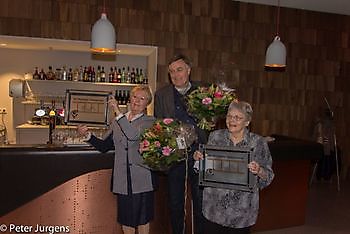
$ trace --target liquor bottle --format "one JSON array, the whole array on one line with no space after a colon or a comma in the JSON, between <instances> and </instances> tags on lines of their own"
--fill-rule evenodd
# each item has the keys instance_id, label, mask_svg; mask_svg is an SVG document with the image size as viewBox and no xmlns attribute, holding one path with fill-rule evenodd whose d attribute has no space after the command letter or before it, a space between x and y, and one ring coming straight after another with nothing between
<instances>
[{"instance_id":1,"label":"liquor bottle","mask_svg":"<svg viewBox=\"0 0 350 234\"><path fill-rule=\"evenodd\" d=\"M116 65L114 68L113 79L112 83L113 82L114 83L118 83L118 71Z\"/></svg>"},{"instance_id":2,"label":"liquor bottle","mask_svg":"<svg viewBox=\"0 0 350 234\"><path fill-rule=\"evenodd\" d=\"M82 66L80 66L79 71L79 81L84 81L84 71Z\"/></svg>"},{"instance_id":3,"label":"liquor bottle","mask_svg":"<svg viewBox=\"0 0 350 234\"><path fill-rule=\"evenodd\" d=\"M45 73L43 69L44 68L42 68L39 73L40 80L46 80L47 78Z\"/></svg>"},{"instance_id":4,"label":"liquor bottle","mask_svg":"<svg viewBox=\"0 0 350 234\"><path fill-rule=\"evenodd\" d=\"M96 73L94 68L92 65L91 76L91 80L90 81L92 82L96 82Z\"/></svg>"},{"instance_id":5,"label":"liquor bottle","mask_svg":"<svg viewBox=\"0 0 350 234\"><path fill-rule=\"evenodd\" d=\"M67 75L67 79L68 81L72 81L73 79L73 72L71 67L70 67Z\"/></svg>"},{"instance_id":6,"label":"liquor bottle","mask_svg":"<svg viewBox=\"0 0 350 234\"><path fill-rule=\"evenodd\" d=\"M145 69L143 76L143 84L148 84L148 78L146 70Z\"/></svg>"},{"instance_id":7,"label":"liquor bottle","mask_svg":"<svg viewBox=\"0 0 350 234\"><path fill-rule=\"evenodd\" d=\"M73 81L79 81L80 73L78 68L76 66L73 73Z\"/></svg>"},{"instance_id":8,"label":"liquor bottle","mask_svg":"<svg viewBox=\"0 0 350 234\"><path fill-rule=\"evenodd\" d=\"M108 76L109 78L109 83L113 83L114 81L114 71L112 66L110 69L110 71Z\"/></svg>"},{"instance_id":9,"label":"liquor bottle","mask_svg":"<svg viewBox=\"0 0 350 234\"><path fill-rule=\"evenodd\" d=\"M65 80L69 79L67 77L67 71L65 66L63 66L61 72L61 80L67 81Z\"/></svg>"},{"instance_id":10,"label":"liquor bottle","mask_svg":"<svg viewBox=\"0 0 350 234\"><path fill-rule=\"evenodd\" d=\"M87 72L87 82L92 82L92 68L93 67L89 66Z\"/></svg>"},{"instance_id":11,"label":"liquor bottle","mask_svg":"<svg viewBox=\"0 0 350 234\"><path fill-rule=\"evenodd\" d=\"M121 83L121 70L119 67L117 75L117 83Z\"/></svg>"},{"instance_id":12,"label":"liquor bottle","mask_svg":"<svg viewBox=\"0 0 350 234\"><path fill-rule=\"evenodd\" d=\"M122 68L121 79L121 83L126 83L126 78L125 67Z\"/></svg>"},{"instance_id":13,"label":"liquor bottle","mask_svg":"<svg viewBox=\"0 0 350 234\"><path fill-rule=\"evenodd\" d=\"M126 83L131 83L131 77L130 68L128 65L126 75Z\"/></svg>"},{"instance_id":14,"label":"liquor bottle","mask_svg":"<svg viewBox=\"0 0 350 234\"><path fill-rule=\"evenodd\" d=\"M38 80L40 79L40 76L38 71L38 67L35 67L35 69L33 75L33 79Z\"/></svg>"},{"instance_id":15,"label":"liquor bottle","mask_svg":"<svg viewBox=\"0 0 350 234\"><path fill-rule=\"evenodd\" d=\"M56 78L51 65L50 67L49 65L49 69L47 73L47 80L55 80Z\"/></svg>"},{"instance_id":16,"label":"liquor bottle","mask_svg":"<svg viewBox=\"0 0 350 234\"><path fill-rule=\"evenodd\" d=\"M117 101L119 105L120 103L121 95L120 90L117 89L115 92L115 98Z\"/></svg>"},{"instance_id":17,"label":"liquor bottle","mask_svg":"<svg viewBox=\"0 0 350 234\"><path fill-rule=\"evenodd\" d=\"M126 105L129 105L130 103L130 90L127 90L126 93Z\"/></svg>"},{"instance_id":18,"label":"liquor bottle","mask_svg":"<svg viewBox=\"0 0 350 234\"><path fill-rule=\"evenodd\" d=\"M136 68L135 80L136 84L140 84L139 79L139 70L140 69Z\"/></svg>"},{"instance_id":19,"label":"liquor bottle","mask_svg":"<svg viewBox=\"0 0 350 234\"><path fill-rule=\"evenodd\" d=\"M140 68L139 79L139 84L144 84L144 77L142 68Z\"/></svg>"},{"instance_id":20,"label":"liquor bottle","mask_svg":"<svg viewBox=\"0 0 350 234\"><path fill-rule=\"evenodd\" d=\"M88 81L88 71L86 66L84 67L83 76L83 81L86 82Z\"/></svg>"},{"instance_id":21,"label":"liquor bottle","mask_svg":"<svg viewBox=\"0 0 350 234\"><path fill-rule=\"evenodd\" d=\"M119 101L120 105L125 105L125 95L124 90L120 90L120 100Z\"/></svg>"},{"instance_id":22,"label":"liquor bottle","mask_svg":"<svg viewBox=\"0 0 350 234\"><path fill-rule=\"evenodd\" d=\"M101 67L102 66L98 65L96 73L96 82L101 82Z\"/></svg>"},{"instance_id":23,"label":"liquor bottle","mask_svg":"<svg viewBox=\"0 0 350 234\"><path fill-rule=\"evenodd\" d=\"M136 81L135 76L136 78L135 73L135 69L133 66L131 73L131 82L132 84L136 84Z\"/></svg>"},{"instance_id":24,"label":"liquor bottle","mask_svg":"<svg viewBox=\"0 0 350 234\"><path fill-rule=\"evenodd\" d=\"M102 69L100 75L101 73L101 82L108 82L108 79L106 79L106 74L104 70L104 66L102 66Z\"/></svg>"}]
</instances>

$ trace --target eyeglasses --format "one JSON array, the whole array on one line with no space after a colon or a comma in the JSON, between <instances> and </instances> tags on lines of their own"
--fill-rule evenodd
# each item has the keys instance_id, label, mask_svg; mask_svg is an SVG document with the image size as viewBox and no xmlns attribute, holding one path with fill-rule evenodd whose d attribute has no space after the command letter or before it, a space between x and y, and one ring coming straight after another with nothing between
<instances>
[{"instance_id":1,"label":"eyeglasses","mask_svg":"<svg viewBox=\"0 0 350 234\"><path fill-rule=\"evenodd\" d=\"M239 122L245 119L246 118L236 115L227 115L226 118L228 120L233 120Z\"/></svg>"},{"instance_id":2,"label":"eyeglasses","mask_svg":"<svg viewBox=\"0 0 350 234\"><path fill-rule=\"evenodd\" d=\"M131 98L139 101L145 101L146 99L146 97L142 96L138 96L134 95L132 96L131 97Z\"/></svg>"}]
</instances>

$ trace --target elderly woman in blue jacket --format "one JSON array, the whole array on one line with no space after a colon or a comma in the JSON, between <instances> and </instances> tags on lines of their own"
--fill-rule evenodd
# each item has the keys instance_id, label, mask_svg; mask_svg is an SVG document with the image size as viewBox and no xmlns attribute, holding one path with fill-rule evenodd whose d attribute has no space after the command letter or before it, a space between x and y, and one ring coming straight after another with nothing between
<instances>
[{"instance_id":1,"label":"elderly woman in blue jacket","mask_svg":"<svg viewBox=\"0 0 350 234\"><path fill-rule=\"evenodd\" d=\"M221 188L205 187L203 194L203 206L202 210L203 214L207 220L205 229L205 233L211 234L218 233L250 233L250 227L254 225L257 219L259 206L259 190L267 186L272 182L274 175L272 168L272 158L267 143L263 137L250 132L247 128L252 118L252 109L250 103L239 101L241 102L233 102L230 104L226 118L226 124L227 128L214 131L209 134L208 145L225 146L248 147L253 149L252 156L252 160L247 166L252 173L257 177L257 183L252 193L248 192ZM197 150L194 155L194 159L199 160L204 156Z\"/></svg>"},{"instance_id":2,"label":"elderly woman in blue jacket","mask_svg":"<svg viewBox=\"0 0 350 234\"><path fill-rule=\"evenodd\" d=\"M139 139L144 130L152 126L154 122L154 117L144 114L147 105L151 103L152 99L152 95L148 86L140 85L135 87L131 90L130 101L130 111L124 114L120 110L117 102L112 95L108 102L109 107L114 111L115 117L103 139L100 139L90 134L87 126L79 126L78 131L80 135L87 136L87 142L100 151L105 152L115 148L115 155L113 175L112 174L113 182L112 191L117 194L118 217L118 221L122 226L124 234L135 233L137 229L139 234L149 234L149 222L154 218L154 190L151 171L142 165L143 160L139 152Z\"/></svg>"}]
</instances>

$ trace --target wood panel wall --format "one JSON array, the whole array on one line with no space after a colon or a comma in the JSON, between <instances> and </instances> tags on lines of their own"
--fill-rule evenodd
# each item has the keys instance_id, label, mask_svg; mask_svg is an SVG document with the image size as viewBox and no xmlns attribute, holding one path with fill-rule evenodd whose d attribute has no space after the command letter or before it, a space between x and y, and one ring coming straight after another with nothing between
<instances>
[{"instance_id":1,"label":"wood panel wall","mask_svg":"<svg viewBox=\"0 0 350 234\"><path fill-rule=\"evenodd\" d=\"M276 7L244 3L228 0L73 0L0 0L0 34L7 35L80 40L90 40L91 25L99 18L105 4L106 11L110 20L116 28L118 42L132 44L153 45L159 47L158 62L158 87L167 83L167 62L174 53L182 52L191 57L194 63L192 79L210 82L220 80L237 89L240 99L250 102L255 110L252 126L252 130L262 135L279 134L310 140L315 119L322 108L326 107L324 99L326 97L335 113L336 132L343 154L344 163L349 162L350 146L348 142L350 131L350 94L348 90L350 86L350 16L332 14L285 8L281 8L279 31L282 41L287 48L287 67L285 72L266 72L263 67L266 48L275 36L276 30Z\"/></svg>"}]
</instances>

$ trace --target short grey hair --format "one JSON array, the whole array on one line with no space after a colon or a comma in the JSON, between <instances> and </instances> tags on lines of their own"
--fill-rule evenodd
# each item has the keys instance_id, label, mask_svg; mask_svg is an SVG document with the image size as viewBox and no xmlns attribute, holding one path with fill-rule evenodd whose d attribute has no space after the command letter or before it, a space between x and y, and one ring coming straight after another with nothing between
<instances>
[{"instance_id":1,"label":"short grey hair","mask_svg":"<svg viewBox=\"0 0 350 234\"><path fill-rule=\"evenodd\" d=\"M135 86L135 87L131 89L130 94L132 96L136 93L134 92L140 91L144 91L146 93L147 97L146 96L147 100L147 105L149 105L152 101L152 94L151 90L148 85L139 85Z\"/></svg>"},{"instance_id":2,"label":"short grey hair","mask_svg":"<svg viewBox=\"0 0 350 234\"><path fill-rule=\"evenodd\" d=\"M251 121L253 112L253 110L251 106L248 102L240 101L234 101L229 105L228 112L230 112L232 110L237 110L243 113L244 114L247 121Z\"/></svg>"}]
</instances>

